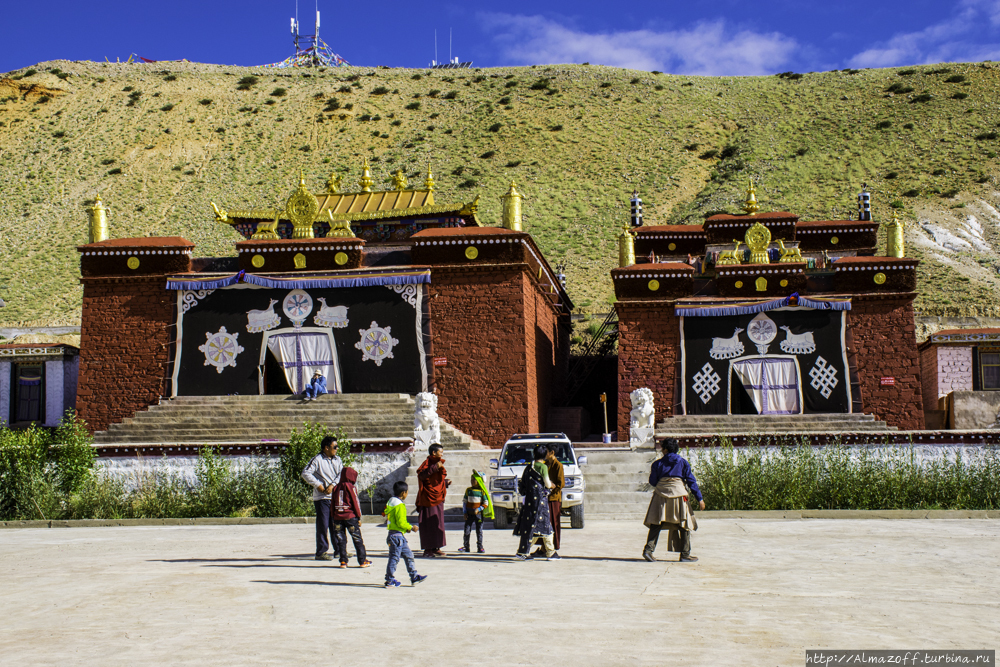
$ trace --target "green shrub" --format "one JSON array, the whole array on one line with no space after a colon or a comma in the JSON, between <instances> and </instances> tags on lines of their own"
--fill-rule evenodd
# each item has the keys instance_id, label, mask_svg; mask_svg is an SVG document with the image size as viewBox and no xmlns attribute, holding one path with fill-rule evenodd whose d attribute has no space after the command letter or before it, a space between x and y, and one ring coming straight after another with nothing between
<instances>
[{"instance_id":1,"label":"green shrub","mask_svg":"<svg viewBox=\"0 0 1000 667\"><path fill-rule=\"evenodd\" d=\"M726 159L730 158L734 156L738 153L738 147L730 144L725 146L719 154L720 159Z\"/></svg>"},{"instance_id":2,"label":"green shrub","mask_svg":"<svg viewBox=\"0 0 1000 667\"><path fill-rule=\"evenodd\" d=\"M996 140L1000 135L994 131L989 132L981 133L975 136L975 139L980 141L987 140Z\"/></svg>"},{"instance_id":3,"label":"green shrub","mask_svg":"<svg viewBox=\"0 0 1000 667\"><path fill-rule=\"evenodd\" d=\"M875 127L880 130L890 128L892 125L891 121L885 120L877 123Z\"/></svg>"},{"instance_id":4,"label":"green shrub","mask_svg":"<svg viewBox=\"0 0 1000 667\"><path fill-rule=\"evenodd\" d=\"M371 92L372 95L383 95L389 93L389 89L384 86L376 86Z\"/></svg>"},{"instance_id":5,"label":"green shrub","mask_svg":"<svg viewBox=\"0 0 1000 667\"><path fill-rule=\"evenodd\" d=\"M170 103L168 103L160 108L161 111L165 112L169 111L173 109L175 105Z\"/></svg>"},{"instance_id":6,"label":"green shrub","mask_svg":"<svg viewBox=\"0 0 1000 667\"><path fill-rule=\"evenodd\" d=\"M891 85L885 89L885 92L897 94L905 94L911 92L915 89L897 82Z\"/></svg>"},{"instance_id":7,"label":"green shrub","mask_svg":"<svg viewBox=\"0 0 1000 667\"><path fill-rule=\"evenodd\" d=\"M426 94L431 97L435 97L441 92L440 89L432 89Z\"/></svg>"},{"instance_id":8,"label":"green shrub","mask_svg":"<svg viewBox=\"0 0 1000 667\"><path fill-rule=\"evenodd\" d=\"M457 99L458 95L457 91L452 90L454 91L450 91L443 96L443 99L450 100L452 100Z\"/></svg>"},{"instance_id":9,"label":"green shrub","mask_svg":"<svg viewBox=\"0 0 1000 667\"><path fill-rule=\"evenodd\" d=\"M961 92L957 92L951 96L951 99L962 100L969 98L968 94Z\"/></svg>"},{"instance_id":10,"label":"green shrub","mask_svg":"<svg viewBox=\"0 0 1000 667\"><path fill-rule=\"evenodd\" d=\"M282 87L277 87L269 94L273 97L283 97L287 95L287 90Z\"/></svg>"},{"instance_id":11,"label":"green shrub","mask_svg":"<svg viewBox=\"0 0 1000 667\"><path fill-rule=\"evenodd\" d=\"M966 76L959 74L955 74L943 80L948 83L961 83L966 81Z\"/></svg>"},{"instance_id":12,"label":"green shrub","mask_svg":"<svg viewBox=\"0 0 1000 667\"><path fill-rule=\"evenodd\" d=\"M164 82L169 82L177 80L177 76L172 74L171 74L163 78Z\"/></svg>"},{"instance_id":13,"label":"green shrub","mask_svg":"<svg viewBox=\"0 0 1000 667\"><path fill-rule=\"evenodd\" d=\"M920 194L919 190L915 189L909 189L902 193L903 197L916 197Z\"/></svg>"},{"instance_id":14,"label":"green shrub","mask_svg":"<svg viewBox=\"0 0 1000 667\"><path fill-rule=\"evenodd\" d=\"M420 102L411 102L411 103L406 104L405 109L410 110L418 110L422 107Z\"/></svg>"},{"instance_id":15,"label":"green shrub","mask_svg":"<svg viewBox=\"0 0 1000 667\"><path fill-rule=\"evenodd\" d=\"M610 82L602 82L599 87L602 88L608 88L612 87L612 83Z\"/></svg>"},{"instance_id":16,"label":"green shrub","mask_svg":"<svg viewBox=\"0 0 1000 667\"><path fill-rule=\"evenodd\" d=\"M894 179L898 177L898 172L892 171L891 171L886 174L884 178L888 180L890 180Z\"/></svg>"},{"instance_id":17,"label":"green shrub","mask_svg":"<svg viewBox=\"0 0 1000 667\"><path fill-rule=\"evenodd\" d=\"M704 152L698 158L705 160L712 159L718 156L719 152L715 149L711 149Z\"/></svg>"},{"instance_id":18,"label":"green shrub","mask_svg":"<svg viewBox=\"0 0 1000 667\"><path fill-rule=\"evenodd\" d=\"M917 70L913 69L905 69L898 72L897 73L898 76L910 76L916 74Z\"/></svg>"},{"instance_id":19,"label":"green shrub","mask_svg":"<svg viewBox=\"0 0 1000 667\"><path fill-rule=\"evenodd\" d=\"M239 86L245 86L248 88L251 86L256 85L260 80L255 76L249 75L243 77L237 82Z\"/></svg>"},{"instance_id":20,"label":"green shrub","mask_svg":"<svg viewBox=\"0 0 1000 667\"><path fill-rule=\"evenodd\" d=\"M486 152L485 152L479 156L479 157L483 159L487 159L491 158L495 156L495 151L491 150Z\"/></svg>"},{"instance_id":21,"label":"green shrub","mask_svg":"<svg viewBox=\"0 0 1000 667\"><path fill-rule=\"evenodd\" d=\"M807 147L803 147L801 148L800 148L795 151L795 155L799 156L803 156L808 152L809 148Z\"/></svg>"},{"instance_id":22,"label":"green shrub","mask_svg":"<svg viewBox=\"0 0 1000 667\"><path fill-rule=\"evenodd\" d=\"M906 129L910 130L914 129L915 125L911 122L903 125L903 128Z\"/></svg>"},{"instance_id":23,"label":"green shrub","mask_svg":"<svg viewBox=\"0 0 1000 667\"><path fill-rule=\"evenodd\" d=\"M910 103L925 103L931 101L933 98L933 96L927 93L924 93L917 96L910 100Z\"/></svg>"},{"instance_id":24,"label":"green shrub","mask_svg":"<svg viewBox=\"0 0 1000 667\"><path fill-rule=\"evenodd\" d=\"M898 200L894 200L890 202L890 207L894 209L903 209L904 205L902 201Z\"/></svg>"},{"instance_id":25,"label":"green shrub","mask_svg":"<svg viewBox=\"0 0 1000 667\"><path fill-rule=\"evenodd\" d=\"M208 106L212 104L214 100L206 98L204 99L199 100L199 104L203 106Z\"/></svg>"},{"instance_id":26,"label":"green shrub","mask_svg":"<svg viewBox=\"0 0 1000 667\"><path fill-rule=\"evenodd\" d=\"M501 123L495 123L486 129L490 132L499 132L502 126Z\"/></svg>"},{"instance_id":27,"label":"green shrub","mask_svg":"<svg viewBox=\"0 0 1000 667\"><path fill-rule=\"evenodd\" d=\"M297 483L311 489L301 478L301 473L306 466L320 451L320 445L324 437L331 436L337 438L337 454L340 458L344 466L354 466L360 463L363 457L351 452L352 441L345 435L343 429L339 429L335 432L324 425L306 422L301 429L293 429L288 441L288 445L280 456L279 466L284 478L291 483Z\"/></svg>"},{"instance_id":28,"label":"green shrub","mask_svg":"<svg viewBox=\"0 0 1000 667\"><path fill-rule=\"evenodd\" d=\"M562 131L563 129L563 125L559 124L550 127L549 129L554 132L557 131Z\"/></svg>"},{"instance_id":29,"label":"green shrub","mask_svg":"<svg viewBox=\"0 0 1000 667\"><path fill-rule=\"evenodd\" d=\"M114 168L110 170L108 170L107 175L117 175L122 173L122 169L120 168Z\"/></svg>"},{"instance_id":30,"label":"green shrub","mask_svg":"<svg viewBox=\"0 0 1000 667\"><path fill-rule=\"evenodd\" d=\"M640 83L640 79L637 77L635 77L631 79L629 83L632 84L636 84Z\"/></svg>"}]
</instances>

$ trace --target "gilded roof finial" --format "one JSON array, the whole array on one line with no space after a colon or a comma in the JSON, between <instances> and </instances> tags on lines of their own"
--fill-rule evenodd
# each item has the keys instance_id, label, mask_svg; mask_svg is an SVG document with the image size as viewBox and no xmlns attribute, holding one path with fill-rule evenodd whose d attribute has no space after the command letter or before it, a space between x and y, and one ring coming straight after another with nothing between
<instances>
[{"instance_id":1,"label":"gilded roof finial","mask_svg":"<svg viewBox=\"0 0 1000 667\"><path fill-rule=\"evenodd\" d=\"M424 189L431 192L435 190L435 183L434 181L431 167L428 164L427 174L426 181L425 179Z\"/></svg>"},{"instance_id":2,"label":"gilded roof finial","mask_svg":"<svg viewBox=\"0 0 1000 667\"><path fill-rule=\"evenodd\" d=\"M400 191L406 190L408 183L407 179L405 175L401 169L397 169L397 171L393 174L392 179L393 185L395 190Z\"/></svg>"},{"instance_id":3,"label":"gilded roof finial","mask_svg":"<svg viewBox=\"0 0 1000 667\"><path fill-rule=\"evenodd\" d=\"M306 182L304 176L304 172L301 169L300 172L299 186L300 188L304 188L306 186Z\"/></svg>"},{"instance_id":4,"label":"gilded roof finial","mask_svg":"<svg viewBox=\"0 0 1000 667\"><path fill-rule=\"evenodd\" d=\"M342 182L342 175L332 172L326 184L328 194L336 194L340 190Z\"/></svg>"},{"instance_id":5,"label":"gilded roof finial","mask_svg":"<svg viewBox=\"0 0 1000 667\"><path fill-rule=\"evenodd\" d=\"M748 187L746 193L746 201L744 202L743 209L745 213L752 216L759 211L759 208L756 197L756 190L753 183L752 178L748 180Z\"/></svg>"},{"instance_id":6,"label":"gilded roof finial","mask_svg":"<svg viewBox=\"0 0 1000 667\"><path fill-rule=\"evenodd\" d=\"M515 231L522 231L522 223L521 204L523 197L517 190L514 182L512 179L508 192L501 197L502 205L502 219L503 227Z\"/></svg>"},{"instance_id":7,"label":"gilded roof finial","mask_svg":"<svg viewBox=\"0 0 1000 667\"><path fill-rule=\"evenodd\" d=\"M89 243L94 243L103 241L109 239L107 210L103 205L100 195L98 192L93 206L89 208Z\"/></svg>"},{"instance_id":8,"label":"gilded roof finial","mask_svg":"<svg viewBox=\"0 0 1000 667\"><path fill-rule=\"evenodd\" d=\"M365 158L363 164L362 175L359 183L361 192L371 192L374 182L371 175L371 172L367 158Z\"/></svg>"},{"instance_id":9,"label":"gilded roof finial","mask_svg":"<svg viewBox=\"0 0 1000 667\"><path fill-rule=\"evenodd\" d=\"M636 263L634 242L636 233L632 228L629 220L624 220L618 239L619 247L619 267L623 268L634 265Z\"/></svg>"},{"instance_id":10,"label":"gilded roof finial","mask_svg":"<svg viewBox=\"0 0 1000 667\"><path fill-rule=\"evenodd\" d=\"M904 224L898 219L897 211L893 208L891 221L887 226L887 240L886 257L892 257L901 258L905 257L905 247Z\"/></svg>"}]
</instances>

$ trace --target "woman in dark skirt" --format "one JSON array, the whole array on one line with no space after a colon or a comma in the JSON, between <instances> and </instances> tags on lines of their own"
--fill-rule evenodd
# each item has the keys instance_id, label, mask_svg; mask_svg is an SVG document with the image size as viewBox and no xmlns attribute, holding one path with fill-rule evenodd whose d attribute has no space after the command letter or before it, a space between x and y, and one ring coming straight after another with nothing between
<instances>
[{"instance_id":1,"label":"woman in dark skirt","mask_svg":"<svg viewBox=\"0 0 1000 667\"><path fill-rule=\"evenodd\" d=\"M553 531L548 501L550 483L545 462L547 450L543 445L534 449L534 463L526 467L518 485L518 492L525 497L513 534L521 538L516 557L521 560L529 559L528 552L532 543L538 538L542 541L548 560L559 560L560 558L554 549L552 539Z\"/></svg>"}]
</instances>

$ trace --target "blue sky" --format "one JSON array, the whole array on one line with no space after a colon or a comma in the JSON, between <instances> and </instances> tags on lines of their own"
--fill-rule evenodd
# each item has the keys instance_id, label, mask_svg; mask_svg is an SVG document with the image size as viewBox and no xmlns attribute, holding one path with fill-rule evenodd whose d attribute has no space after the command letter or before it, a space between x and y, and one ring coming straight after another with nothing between
<instances>
[{"instance_id":1,"label":"blue sky","mask_svg":"<svg viewBox=\"0 0 1000 667\"><path fill-rule=\"evenodd\" d=\"M758 2L719 0L600 2L593 0L545 2L459 3L430 0L403 3L320 0L321 37L351 64L422 68L434 57L434 32L437 28L439 60L447 60L449 28L453 34L452 53L481 67L578 62L689 74L742 75L962 61L1000 60L1000 0L931 1L779 0ZM3 0L0 10L5 29L0 45L0 73L48 60L124 60L131 53L158 60L180 59L221 64L256 65L279 61L292 54L288 20L295 12L295 0L148 0L144 2L56 0L41 4ZM315 0L304 0L298 8L302 28L312 28Z\"/></svg>"}]
</instances>

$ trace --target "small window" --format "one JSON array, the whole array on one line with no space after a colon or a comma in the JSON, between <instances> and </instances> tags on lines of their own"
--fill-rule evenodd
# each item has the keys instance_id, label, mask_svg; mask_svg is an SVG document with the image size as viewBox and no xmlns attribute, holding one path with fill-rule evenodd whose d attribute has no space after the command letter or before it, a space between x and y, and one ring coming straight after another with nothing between
<instances>
[{"instance_id":1,"label":"small window","mask_svg":"<svg viewBox=\"0 0 1000 667\"><path fill-rule=\"evenodd\" d=\"M979 358L980 364L982 383L983 390L1000 390L1000 349L996 348L980 348Z\"/></svg>"}]
</instances>

